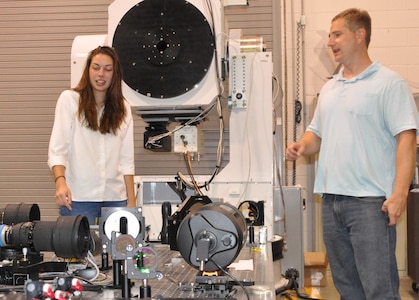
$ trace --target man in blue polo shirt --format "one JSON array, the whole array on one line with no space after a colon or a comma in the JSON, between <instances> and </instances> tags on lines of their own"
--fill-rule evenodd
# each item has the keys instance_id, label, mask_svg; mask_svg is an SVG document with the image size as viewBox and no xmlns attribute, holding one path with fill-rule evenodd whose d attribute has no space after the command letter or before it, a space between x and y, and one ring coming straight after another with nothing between
<instances>
[{"instance_id":1,"label":"man in blue polo shirt","mask_svg":"<svg viewBox=\"0 0 419 300\"><path fill-rule=\"evenodd\" d=\"M396 223L406 208L407 198L416 163L416 132L419 126L417 109L409 86L401 76L376 62L372 61L367 53L371 35L371 19L367 11L356 9L347 9L332 19L328 44L334 54L335 60L343 65L341 71L327 82L321 90L317 107L312 120L300 141L288 145L286 152L286 159L295 161L299 156L319 153L318 166L314 188L314 192L323 195L322 212L323 234L334 283L343 300L382 299L399 299L399 279L395 252L396 246Z\"/></svg>"}]
</instances>

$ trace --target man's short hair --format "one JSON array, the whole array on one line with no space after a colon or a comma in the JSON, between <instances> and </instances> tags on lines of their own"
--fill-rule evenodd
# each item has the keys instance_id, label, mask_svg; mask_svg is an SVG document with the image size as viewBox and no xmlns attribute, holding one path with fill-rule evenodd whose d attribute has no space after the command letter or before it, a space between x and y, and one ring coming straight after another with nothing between
<instances>
[{"instance_id":1,"label":"man's short hair","mask_svg":"<svg viewBox=\"0 0 419 300\"><path fill-rule=\"evenodd\" d=\"M371 38L371 18L367 11L355 8L350 8L341 12L335 16L332 20L332 22L338 19L342 18L345 20L345 24L351 32L355 32L361 28L365 29L366 33L366 45L368 48Z\"/></svg>"}]
</instances>

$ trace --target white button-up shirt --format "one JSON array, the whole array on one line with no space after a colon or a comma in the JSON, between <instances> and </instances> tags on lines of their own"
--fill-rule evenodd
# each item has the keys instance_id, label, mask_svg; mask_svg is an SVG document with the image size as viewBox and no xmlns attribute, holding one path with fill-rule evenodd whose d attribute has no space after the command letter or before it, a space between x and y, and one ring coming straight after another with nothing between
<instances>
[{"instance_id":1,"label":"white button-up shirt","mask_svg":"<svg viewBox=\"0 0 419 300\"><path fill-rule=\"evenodd\" d=\"M127 196L124 179L124 175L135 175L133 131L133 120L130 106L126 100L125 105L127 113L123 122L118 130L116 135L112 133L102 134L98 131L93 131L80 122L78 117L79 93L71 90L67 90L62 92L57 102L55 113L55 119L50 140L48 156L48 165L51 170L54 165L64 165L66 181L72 193L73 201L117 201L126 200Z\"/></svg>"}]
</instances>

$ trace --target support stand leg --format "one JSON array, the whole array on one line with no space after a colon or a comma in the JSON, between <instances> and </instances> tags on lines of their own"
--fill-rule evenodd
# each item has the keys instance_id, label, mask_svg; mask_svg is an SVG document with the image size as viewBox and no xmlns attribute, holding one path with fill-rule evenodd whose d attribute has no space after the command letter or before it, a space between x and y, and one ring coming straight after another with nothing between
<instances>
[{"instance_id":1,"label":"support stand leg","mask_svg":"<svg viewBox=\"0 0 419 300\"><path fill-rule=\"evenodd\" d=\"M122 275L121 270L121 265L122 265L120 260L113 260L113 280L114 288L118 288L121 287L121 279Z\"/></svg>"},{"instance_id":2,"label":"support stand leg","mask_svg":"<svg viewBox=\"0 0 419 300\"><path fill-rule=\"evenodd\" d=\"M144 285L140 286L140 298L151 298L151 288L148 284L148 283L147 279L143 279L143 284Z\"/></svg>"}]
</instances>

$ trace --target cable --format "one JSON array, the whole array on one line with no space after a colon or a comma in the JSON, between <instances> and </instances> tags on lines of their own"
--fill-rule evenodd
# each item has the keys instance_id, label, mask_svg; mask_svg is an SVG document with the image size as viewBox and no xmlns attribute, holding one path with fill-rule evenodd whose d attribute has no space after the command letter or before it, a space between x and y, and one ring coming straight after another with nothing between
<instances>
[{"instance_id":1,"label":"cable","mask_svg":"<svg viewBox=\"0 0 419 300\"><path fill-rule=\"evenodd\" d=\"M287 292L288 291L295 291L296 294L298 298L303 299L316 300L320 300L320 299L309 297L304 288L299 288L297 280L299 276L299 273L297 269L291 268L287 269L285 273L284 278L289 280L287 285L276 289L276 295L282 295L289 296Z\"/></svg>"},{"instance_id":2,"label":"cable","mask_svg":"<svg viewBox=\"0 0 419 300\"><path fill-rule=\"evenodd\" d=\"M214 61L215 69L216 69L215 73L217 85L218 92L216 96L212 99L209 106L203 111L198 115L177 128L168 132L155 136L149 137L146 143L146 146L150 144L152 145L156 145L155 143L161 139L171 135L175 132L181 129L186 126L196 123L198 123L203 120L207 116L214 106L224 89L221 83L221 79L219 67L218 62L218 53L215 32L215 26L213 10L212 6L211 1L207 0L206 2L208 9L210 13L212 23L210 27L212 34L214 38L214 52L213 54L215 58Z\"/></svg>"},{"instance_id":3,"label":"cable","mask_svg":"<svg viewBox=\"0 0 419 300\"><path fill-rule=\"evenodd\" d=\"M178 171L177 175L182 182L189 188L196 189L196 187L201 188L209 189L209 185L213 180L218 173L221 167L223 157L224 149L223 143L224 139L224 120L222 114L221 96L218 96L214 105L216 105L219 118L219 140L217 148L216 165L211 176L209 180L202 185L196 185L188 179L186 177L182 172ZM192 175L194 174L189 174Z\"/></svg>"},{"instance_id":4,"label":"cable","mask_svg":"<svg viewBox=\"0 0 419 300\"><path fill-rule=\"evenodd\" d=\"M211 2L212 1L206 0L206 4L210 14L212 23L210 27L214 38L215 75L217 84L218 93L211 102L211 103L205 110L195 117L171 131L158 135L149 138L146 144L153 144L157 141L172 134L186 126L202 121L212 110L216 106L219 118L219 140L217 148L216 165L213 172L210 177L210 179L200 186L198 185L193 177L189 153L184 156L188 169L191 180L187 179L179 170L177 175L182 182L188 187L196 190L200 193L200 188L204 188L208 189L210 184L221 168L224 150L224 121L222 113L222 106L221 101L224 90L222 83L222 79L218 62L218 49L216 41L214 14Z\"/></svg>"},{"instance_id":5,"label":"cable","mask_svg":"<svg viewBox=\"0 0 419 300\"><path fill-rule=\"evenodd\" d=\"M297 141L297 134L298 126L301 122L301 115L302 105L300 100L301 73L301 69L302 49L301 43L302 33L304 26L301 21L297 23L298 27L297 26L296 49L296 95L294 103L294 115L293 138L293 142ZM293 167L292 174L292 185L296 185L296 162L295 159L292 163Z\"/></svg>"},{"instance_id":6,"label":"cable","mask_svg":"<svg viewBox=\"0 0 419 300\"><path fill-rule=\"evenodd\" d=\"M198 194L201 196L203 196L204 195L200 189L200 188L197 183L193 175L192 167L191 162L190 156L189 152L185 152L184 154L184 158L187 166L188 171L192 181L193 186Z\"/></svg>"},{"instance_id":7,"label":"cable","mask_svg":"<svg viewBox=\"0 0 419 300\"><path fill-rule=\"evenodd\" d=\"M91 281L95 281L98 277L100 273L100 271L95 259L93 255L90 250L88 252L87 261L93 266L96 271L96 275L91 279Z\"/></svg>"},{"instance_id":8,"label":"cable","mask_svg":"<svg viewBox=\"0 0 419 300\"><path fill-rule=\"evenodd\" d=\"M186 126L196 123L198 123L204 119L210 112L216 104L215 100L219 97L217 95L211 102L211 104L205 109L203 111L193 118L189 120L180 126L172 130L165 133L150 137L148 139L146 143L146 146L150 144L155 145L157 141L161 140L161 139L171 135L175 132L181 129Z\"/></svg>"},{"instance_id":9,"label":"cable","mask_svg":"<svg viewBox=\"0 0 419 300\"><path fill-rule=\"evenodd\" d=\"M289 296L289 292L292 291L296 294L297 298L301 299L314 300L321 300L321 298L313 298L309 296L300 288L299 289L297 281L294 278L290 278L288 283L287 285L276 290L276 295L286 296L287 297Z\"/></svg>"},{"instance_id":10,"label":"cable","mask_svg":"<svg viewBox=\"0 0 419 300\"><path fill-rule=\"evenodd\" d=\"M248 292L245 288L243 284L235 277L229 272L221 266L211 258L208 259L213 263L224 273L228 276L236 283L241 287L244 292L246 296L247 300L250 300L250 296Z\"/></svg>"}]
</instances>

